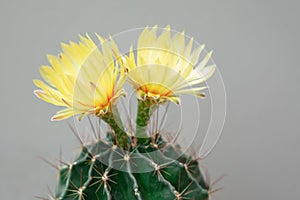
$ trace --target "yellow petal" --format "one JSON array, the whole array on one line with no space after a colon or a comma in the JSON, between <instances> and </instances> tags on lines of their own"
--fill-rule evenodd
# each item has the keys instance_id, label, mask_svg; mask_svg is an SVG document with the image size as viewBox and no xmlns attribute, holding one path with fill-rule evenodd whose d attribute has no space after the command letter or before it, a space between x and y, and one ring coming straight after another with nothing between
<instances>
[{"instance_id":1,"label":"yellow petal","mask_svg":"<svg viewBox=\"0 0 300 200\"><path fill-rule=\"evenodd\" d=\"M35 90L34 93L37 97L49 103L53 104L57 106L64 106L64 104L60 101L59 101L50 94L48 94L45 92L41 90Z\"/></svg>"},{"instance_id":2,"label":"yellow petal","mask_svg":"<svg viewBox=\"0 0 300 200\"><path fill-rule=\"evenodd\" d=\"M51 119L53 121L58 121L69 118L70 117L74 115L73 109L67 108L68 109L64 109L62 110L57 112Z\"/></svg>"}]
</instances>

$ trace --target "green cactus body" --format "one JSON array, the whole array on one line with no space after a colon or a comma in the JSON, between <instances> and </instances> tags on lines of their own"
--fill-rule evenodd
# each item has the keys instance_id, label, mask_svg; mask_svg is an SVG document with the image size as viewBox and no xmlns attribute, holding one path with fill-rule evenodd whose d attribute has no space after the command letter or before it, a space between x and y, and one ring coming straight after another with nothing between
<instances>
[{"instance_id":1,"label":"green cactus body","mask_svg":"<svg viewBox=\"0 0 300 200\"><path fill-rule=\"evenodd\" d=\"M204 200L208 199L208 192L209 188L204 179L199 169L198 162L183 154L173 145L164 141L160 138L155 141L150 137L143 145L131 146L130 151L125 151L119 148L109 140L100 140L97 142L83 146L81 152L72 164L61 167L59 174L59 182L56 194L56 199L71 200L95 200L99 199L104 200L108 199L119 200L147 200L164 199L168 200L179 199L183 199ZM139 170L144 172L138 173Z\"/></svg>"}]
</instances>

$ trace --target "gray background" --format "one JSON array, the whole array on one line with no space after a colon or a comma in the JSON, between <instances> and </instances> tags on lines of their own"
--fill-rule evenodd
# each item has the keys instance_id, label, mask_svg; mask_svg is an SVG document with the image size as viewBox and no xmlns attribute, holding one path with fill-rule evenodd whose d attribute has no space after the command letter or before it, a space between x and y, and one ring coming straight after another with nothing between
<instances>
[{"instance_id":1,"label":"gray background","mask_svg":"<svg viewBox=\"0 0 300 200\"><path fill-rule=\"evenodd\" d=\"M295 1L232 0L228 1L183 1L165 0L139 1L53 0L49 1L39 0L22 1L10 0L0 0L0 7L0 86L1 90L0 105L0 187L1 199L33 199L34 195L45 195L48 183L52 188L55 184L55 171L36 157L40 155L53 159L58 157L60 144L64 150L64 155L69 158L78 145L64 122L58 123L50 122L49 118L58 109L36 99L31 92L35 89L31 80L39 77L38 71L39 65L47 64L46 53L59 53L60 41L77 40L77 34L97 32L102 35L118 32L132 28L158 24L162 27L170 23L175 30L184 30L198 41L206 43L209 49L214 49L214 60L218 65L224 80L228 99L227 116L221 139L213 152L205 162L213 179L225 174L229 175L218 185L226 187L221 191L215 194L214 199L230 200L277 199L297 200L300 196L300 172L299 121L300 117L299 94L300 89L299 44L299 4Z\"/></svg>"}]
</instances>

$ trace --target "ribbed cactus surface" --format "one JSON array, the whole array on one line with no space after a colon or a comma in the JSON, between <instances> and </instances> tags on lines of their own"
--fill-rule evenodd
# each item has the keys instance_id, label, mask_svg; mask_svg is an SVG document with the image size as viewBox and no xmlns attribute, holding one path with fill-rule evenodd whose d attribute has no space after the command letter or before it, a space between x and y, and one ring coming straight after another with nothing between
<instances>
[{"instance_id":1,"label":"ribbed cactus surface","mask_svg":"<svg viewBox=\"0 0 300 200\"><path fill-rule=\"evenodd\" d=\"M61 167L59 174L59 182L56 192L56 199L69 200L136 200L155 200L159 199L170 200L179 199L204 200L208 199L208 193L209 187L206 183L200 171L198 161L194 160L181 152L178 146L163 141L157 134L154 138L148 138L145 143L141 144L131 143L130 148L126 151L117 147L110 139L102 140L83 146L80 153L73 163ZM133 137L131 141L136 141Z\"/></svg>"}]
</instances>

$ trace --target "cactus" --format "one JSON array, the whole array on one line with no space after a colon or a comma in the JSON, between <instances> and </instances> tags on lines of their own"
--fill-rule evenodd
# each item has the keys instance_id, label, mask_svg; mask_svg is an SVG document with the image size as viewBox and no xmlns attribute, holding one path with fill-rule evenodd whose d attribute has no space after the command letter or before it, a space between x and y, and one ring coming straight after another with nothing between
<instances>
[{"instance_id":1,"label":"cactus","mask_svg":"<svg viewBox=\"0 0 300 200\"><path fill-rule=\"evenodd\" d=\"M171 144L164 142L157 134L157 139L153 138L147 138L147 141L142 145L130 145L130 151L125 152L115 146L112 141L106 140L100 140L92 144L83 146L81 152L74 162L61 168L59 175L59 182L56 195L56 199L74 199L79 200L84 199L88 200L99 199L131 200L138 199L152 200L159 199L188 199L203 200L208 199L208 194L209 188L204 179L199 169L198 162L187 156L180 153L178 149ZM147 169L147 172L139 173L134 173L137 168ZM131 157L131 153L134 153L134 157ZM120 171L115 169L120 167Z\"/></svg>"},{"instance_id":2,"label":"cactus","mask_svg":"<svg viewBox=\"0 0 300 200\"><path fill-rule=\"evenodd\" d=\"M160 37L156 37L156 26L150 30L146 28L140 36L138 50L136 58L131 48L129 55L121 55L116 44L112 39L106 40L99 36L102 49L98 48L89 36L80 36L80 43L62 44L63 52L58 57L47 56L52 67L47 66L41 67L41 73L47 84L37 79L33 82L41 89L35 91L36 96L43 100L56 105L66 107L55 115L51 120L60 120L79 114L79 120L88 115L93 115L98 117L109 125L112 130L107 132L105 137L86 144L82 144L80 153L74 161L59 168L59 179L54 199L61 200L135 200L177 199L208 200L211 189L199 167L199 160L181 151L180 144L169 143L159 129L149 135L146 130L153 111L167 102L180 103L179 94L190 94L200 97L205 95L201 92L206 88L198 86L213 74L214 66L205 66L211 55L210 51L199 65L203 73L201 77L193 73L203 46L191 53L191 42L187 45L181 42L184 36L183 32L176 34L172 39L169 35L171 30L167 26ZM116 105L118 101L124 94L123 85L126 80L134 87L138 101L135 133L130 135L123 125ZM158 50L142 50L149 46L169 48L167 52L155 52L154 57L149 58L148 54ZM174 56L174 52L189 58L186 60L177 55ZM162 77L156 74L165 74ZM180 53L179 49L184 49Z\"/></svg>"}]
</instances>

